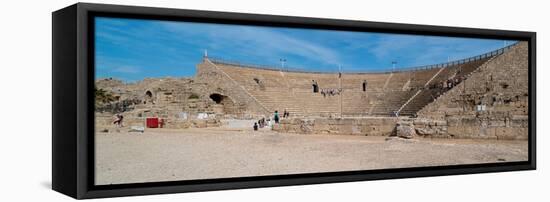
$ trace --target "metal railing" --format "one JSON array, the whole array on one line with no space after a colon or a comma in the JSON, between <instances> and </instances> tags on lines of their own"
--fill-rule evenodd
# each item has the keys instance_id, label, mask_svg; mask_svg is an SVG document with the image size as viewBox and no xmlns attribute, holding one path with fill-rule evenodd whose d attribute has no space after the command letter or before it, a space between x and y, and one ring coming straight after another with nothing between
<instances>
[{"instance_id":1,"label":"metal railing","mask_svg":"<svg viewBox=\"0 0 550 202\"><path fill-rule=\"evenodd\" d=\"M412 67L400 68L393 70L378 70L356 71L347 71L341 73L352 74L379 73L399 72L410 71L414 71L427 70L435 68L441 68L459 65L480 60L500 55L514 46L517 45L517 42L515 43L493 51L475 56L463 59L443 63L428 65ZM332 70L315 70L313 71L298 67L276 67L272 65L255 64L251 63L245 63L238 61L219 58L213 57L207 57L207 59L216 64L236 66L248 68L277 71L291 72L306 73L315 73L332 74L337 73L340 71Z\"/></svg>"}]
</instances>

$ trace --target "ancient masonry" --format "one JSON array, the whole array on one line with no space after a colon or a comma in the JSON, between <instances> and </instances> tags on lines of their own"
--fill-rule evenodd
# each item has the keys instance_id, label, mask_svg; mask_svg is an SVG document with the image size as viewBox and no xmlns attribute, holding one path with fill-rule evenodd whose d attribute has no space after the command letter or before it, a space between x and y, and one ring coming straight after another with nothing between
<instances>
[{"instance_id":1,"label":"ancient masonry","mask_svg":"<svg viewBox=\"0 0 550 202\"><path fill-rule=\"evenodd\" d=\"M528 54L526 42L520 42L511 46L486 54L454 62L406 71L375 73L331 73L291 71L277 68L252 66L205 57L197 66L197 72L194 78L168 78L148 79L135 83L124 83L115 79L102 79L95 82L102 99L96 99L96 126L106 128L110 125L114 114L121 113L125 116L127 125L143 125L146 116L163 118L166 128L206 127L219 126L222 118L253 119L271 117L274 112L288 111L291 118L285 118L273 130L309 134L392 135L411 127L415 135L434 137L513 139L526 139L528 125Z\"/></svg>"},{"instance_id":2,"label":"ancient masonry","mask_svg":"<svg viewBox=\"0 0 550 202\"><path fill-rule=\"evenodd\" d=\"M422 129L422 133L446 136L480 138L513 139L527 139L528 129L528 43L519 43L515 47L501 55L492 59L484 65L475 70L469 78L444 94L418 112L420 119L414 125ZM429 126L425 124L431 120L439 120L441 127ZM442 130L437 133L433 130Z\"/></svg>"}]
</instances>

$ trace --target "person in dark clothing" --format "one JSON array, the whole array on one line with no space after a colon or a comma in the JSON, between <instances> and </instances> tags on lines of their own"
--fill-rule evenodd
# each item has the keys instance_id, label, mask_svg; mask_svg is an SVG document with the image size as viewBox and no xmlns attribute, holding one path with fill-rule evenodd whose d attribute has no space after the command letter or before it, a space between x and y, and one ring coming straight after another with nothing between
<instances>
[{"instance_id":1,"label":"person in dark clothing","mask_svg":"<svg viewBox=\"0 0 550 202\"><path fill-rule=\"evenodd\" d=\"M253 127L254 131L257 131L258 129L258 124L255 122Z\"/></svg>"},{"instance_id":2,"label":"person in dark clothing","mask_svg":"<svg viewBox=\"0 0 550 202\"><path fill-rule=\"evenodd\" d=\"M275 123L277 123L278 125L279 121L279 115L277 109L274 114L274 119Z\"/></svg>"}]
</instances>

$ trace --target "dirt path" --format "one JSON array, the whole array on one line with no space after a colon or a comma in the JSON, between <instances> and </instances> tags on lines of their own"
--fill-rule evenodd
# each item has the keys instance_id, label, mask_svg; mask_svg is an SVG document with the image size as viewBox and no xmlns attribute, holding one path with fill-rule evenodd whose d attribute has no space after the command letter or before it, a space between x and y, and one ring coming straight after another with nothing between
<instances>
[{"instance_id":1,"label":"dirt path","mask_svg":"<svg viewBox=\"0 0 550 202\"><path fill-rule=\"evenodd\" d=\"M305 173L356 170L428 166L517 161L528 160L527 141L456 140L442 139L388 140L383 137L285 134L267 131L203 129L170 130L158 129L140 133L96 133L96 184L113 184L215 178Z\"/></svg>"}]
</instances>

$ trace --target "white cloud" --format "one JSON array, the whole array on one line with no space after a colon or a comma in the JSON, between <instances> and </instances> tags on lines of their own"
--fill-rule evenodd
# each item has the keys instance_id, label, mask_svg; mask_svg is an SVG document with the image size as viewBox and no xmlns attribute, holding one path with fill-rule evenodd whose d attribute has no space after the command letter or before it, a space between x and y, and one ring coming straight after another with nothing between
<instances>
[{"instance_id":1,"label":"white cloud","mask_svg":"<svg viewBox=\"0 0 550 202\"><path fill-rule=\"evenodd\" d=\"M142 72L141 71L141 69L137 67L131 66L119 66L117 67L112 68L112 69L113 72L124 73L134 74Z\"/></svg>"},{"instance_id":2,"label":"white cloud","mask_svg":"<svg viewBox=\"0 0 550 202\"><path fill-rule=\"evenodd\" d=\"M202 44L205 48L218 49L231 49L239 52L244 55L259 56L259 57L274 58L286 55L294 55L306 58L312 60L330 64L341 64L341 58L338 53L317 43L275 31L270 28L242 26L226 25L216 25L196 26L192 27L188 26L183 26L177 23L162 23L167 30L178 33L182 36L194 36L201 35L209 44Z\"/></svg>"},{"instance_id":3,"label":"white cloud","mask_svg":"<svg viewBox=\"0 0 550 202\"><path fill-rule=\"evenodd\" d=\"M417 36L409 35L388 35L386 36L381 36L377 41L373 43L373 47L369 49L369 52L373 54L378 58L386 58L391 55L395 56L395 53L400 52L404 49L418 44L416 43L421 39Z\"/></svg>"}]
</instances>

